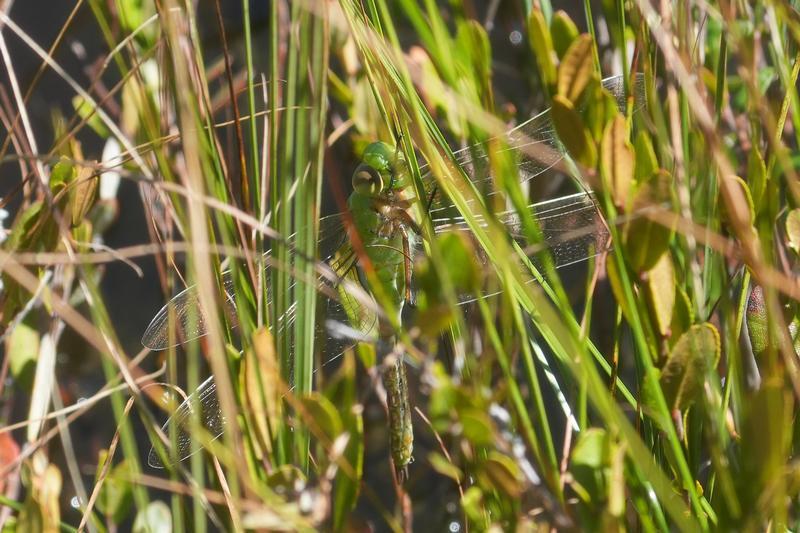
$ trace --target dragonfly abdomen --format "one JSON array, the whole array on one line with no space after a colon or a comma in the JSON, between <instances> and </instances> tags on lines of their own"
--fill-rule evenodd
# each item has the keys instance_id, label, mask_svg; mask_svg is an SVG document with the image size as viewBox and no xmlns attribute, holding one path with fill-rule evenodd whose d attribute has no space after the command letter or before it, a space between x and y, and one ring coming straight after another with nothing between
<instances>
[{"instance_id":1,"label":"dragonfly abdomen","mask_svg":"<svg viewBox=\"0 0 800 533\"><path fill-rule=\"evenodd\" d=\"M412 459L413 447L413 429L408 392L407 376L404 362L402 357L398 357L383 371L383 383L387 393L387 400L390 435L390 449L395 468L399 472L403 472Z\"/></svg>"}]
</instances>

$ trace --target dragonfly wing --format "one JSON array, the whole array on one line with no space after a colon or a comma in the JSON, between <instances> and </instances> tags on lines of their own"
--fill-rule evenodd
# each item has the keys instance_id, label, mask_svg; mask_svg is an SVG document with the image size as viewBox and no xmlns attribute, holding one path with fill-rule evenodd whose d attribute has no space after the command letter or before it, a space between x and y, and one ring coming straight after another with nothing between
<instances>
[{"instance_id":1,"label":"dragonfly wing","mask_svg":"<svg viewBox=\"0 0 800 533\"><path fill-rule=\"evenodd\" d=\"M207 334L206 320L200 311L200 302L196 286L190 286L171 299L154 317L143 335L142 344L152 350L164 350L201 337ZM324 248L330 248L332 243L339 245L344 234L342 217L338 214L321 218L319 231L320 245L323 254L330 253ZM222 273L224 292L223 298L226 315L232 327L237 326L234 284L230 270ZM170 323L176 330L174 336L170 337ZM290 247L294 241L294 235L286 241ZM269 256L271 251L266 251L265 256ZM174 318L171 323L170 319L171 313ZM269 306L271 298L267 298Z\"/></svg>"},{"instance_id":2,"label":"dragonfly wing","mask_svg":"<svg viewBox=\"0 0 800 533\"><path fill-rule=\"evenodd\" d=\"M539 266L536 256L543 249L548 249L555 266L559 268L585 260L609 248L609 232L595 202L594 195L584 192L534 204L529 207L538 221L543 240L540 244L527 242L523 233L519 216L514 210L498 214L497 219L506 227L509 234L521 245L537 267ZM434 219L433 224L437 233L448 231L470 231L468 224L461 216Z\"/></svg>"},{"instance_id":3,"label":"dragonfly wing","mask_svg":"<svg viewBox=\"0 0 800 533\"><path fill-rule=\"evenodd\" d=\"M180 405L175 412L165 423L162 429L168 436L174 426L176 433L177 459L182 461L202 449L201 441L193 437L190 430L190 423L193 410L198 409L198 419L212 440L221 436L225 428L225 421L220 409L216 386L212 375ZM352 336L340 336L332 339L321 322L317 327L316 338L321 349L323 363L320 368L340 358L342 354L360 340L367 338L368 331L360 331ZM343 304L335 300L322 296L324 313L327 319L336 323L345 323L348 319L348 315ZM291 330L296 319L296 308L292 307L278 319L278 330L291 334ZM164 464L154 448L151 448L148 458L148 464L155 468L163 468ZM368 329L366 321L361 327ZM290 378L289 388L294 388Z\"/></svg>"},{"instance_id":4,"label":"dragonfly wing","mask_svg":"<svg viewBox=\"0 0 800 533\"><path fill-rule=\"evenodd\" d=\"M193 437L190 428L193 413L197 412L197 419L213 441L224 433L225 423L220 407L213 375L204 382L182 403L162 427L162 431L168 436L173 426L177 432L177 438L175 443L177 447L176 454L179 461L183 461L201 449L200 441ZM163 468L164 464L155 449L151 448L148 458L148 464L154 468Z\"/></svg>"},{"instance_id":5,"label":"dragonfly wing","mask_svg":"<svg viewBox=\"0 0 800 533\"><path fill-rule=\"evenodd\" d=\"M207 333L206 320L201 311L199 295L195 286L191 286L174 297L157 313L147 328L141 341L144 346L152 350L164 350L203 336ZM223 273L224 301L225 311L228 318L235 325L236 318L233 288L233 282L230 271ZM170 336L170 322L176 327L175 335ZM170 316L175 318L170 321Z\"/></svg>"},{"instance_id":6,"label":"dragonfly wing","mask_svg":"<svg viewBox=\"0 0 800 533\"><path fill-rule=\"evenodd\" d=\"M548 109L508 131L505 139L508 149L519 153L519 178L521 182L526 182L538 176L558 164L564 156L565 151L559 141ZM466 170L480 190L490 185L492 177L480 177L479 169L488 158L484 145L479 144L454 152L455 161ZM602 85L615 97L619 109L624 111L628 101L623 76L612 76L601 81ZM437 189L434 177L424 166L422 179L427 191L436 191L430 201L435 208L447 207L448 203ZM645 97L645 80L643 74L636 74L633 84L635 112L644 107Z\"/></svg>"}]
</instances>

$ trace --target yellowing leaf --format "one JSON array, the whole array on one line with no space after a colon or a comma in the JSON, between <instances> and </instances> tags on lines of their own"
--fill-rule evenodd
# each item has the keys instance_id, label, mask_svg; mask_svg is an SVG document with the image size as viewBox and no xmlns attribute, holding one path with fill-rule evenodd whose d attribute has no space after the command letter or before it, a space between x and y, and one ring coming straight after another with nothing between
<instances>
[{"instance_id":1,"label":"yellowing leaf","mask_svg":"<svg viewBox=\"0 0 800 533\"><path fill-rule=\"evenodd\" d=\"M670 254L664 253L654 267L648 271L646 283L646 291L650 307L657 327L662 336L666 336L669 332L676 299L675 283L676 284L674 268Z\"/></svg>"},{"instance_id":2,"label":"yellowing leaf","mask_svg":"<svg viewBox=\"0 0 800 533\"><path fill-rule=\"evenodd\" d=\"M785 229L788 241L788 246L797 253L800 254L800 208L795 208L788 213L785 225Z\"/></svg>"},{"instance_id":3,"label":"yellowing leaf","mask_svg":"<svg viewBox=\"0 0 800 533\"><path fill-rule=\"evenodd\" d=\"M72 226L75 227L79 225L93 205L96 197L97 190L99 183L99 177L95 172L93 168L89 166L82 166L77 169L77 174L74 186L70 190L70 209Z\"/></svg>"},{"instance_id":4,"label":"yellowing leaf","mask_svg":"<svg viewBox=\"0 0 800 533\"><path fill-rule=\"evenodd\" d=\"M245 354L244 375L244 386L249 408L245 414L251 427L255 428L255 434L261 447L268 452L272 450L272 438L281 420L281 399L280 376L274 349L273 339L268 329L262 327L253 334L253 349Z\"/></svg>"},{"instance_id":5,"label":"yellowing leaf","mask_svg":"<svg viewBox=\"0 0 800 533\"><path fill-rule=\"evenodd\" d=\"M605 185L610 187L615 203L621 210L625 211L626 205L629 204L631 185L633 181L635 157L630 142L626 120L618 113L614 120L606 126L601 143L601 173Z\"/></svg>"},{"instance_id":6,"label":"yellowing leaf","mask_svg":"<svg viewBox=\"0 0 800 533\"><path fill-rule=\"evenodd\" d=\"M584 33L570 45L558 69L557 94L563 97L575 105L579 100L584 90L594 75L594 44L590 35Z\"/></svg>"}]
</instances>

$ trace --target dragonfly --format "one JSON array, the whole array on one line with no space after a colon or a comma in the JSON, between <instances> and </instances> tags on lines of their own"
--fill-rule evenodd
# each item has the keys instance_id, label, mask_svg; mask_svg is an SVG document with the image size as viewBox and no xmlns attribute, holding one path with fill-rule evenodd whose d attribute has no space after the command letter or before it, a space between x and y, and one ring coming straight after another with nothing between
<instances>
[{"instance_id":1,"label":"dragonfly","mask_svg":"<svg viewBox=\"0 0 800 533\"><path fill-rule=\"evenodd\" d=\"M348 200L348 215L340 213L320 219L319 250L333 250L322 259L340 279L347 279L365 288L368 293L379 290L391 314L382 316L348 292L348 284L324 282L335 294L324 297L325 324L348 324L352 334L342 336L320 326L316 335L324 346L323 367L360 342L373 342L380 362L392 353L397 339L392 325L402 322L402 310L413 298L413 259L425 252L419 222L411 208L419 200L410 193L410 176L401 152L387 143L376 142L367 147L352 177L353 192ZM562 268L587 259L609 248L609 233L590 190L529 205L539 225L543 247L547 248L555 268ZM507 132L504 140L509 148L519 152L518 165L520 180L525 183L560 163L564 153L547 110ZM193 286L174 296L156 315L143 335L142 345L153 350L163 350L206 335L206 326L199 308L199 296ZM193 415L213 439L223 435L226 423L221 413L214 380L212 375L180 405L162 428L166 435L175 428L178 461L182 461L201 450L202 446L186 429ZM390 453L396 470L401 475L413 458L413 434L404 361L401 352L399 357L390 358L382 374L389 416ZM437 190L435 178L423 168L422 182L426 195L426 212L435 233L447 231L469 231L465 219L453 215L453 207ZM455 161L464 168L479 166L488 156L481 147L472 147L455 152ZM230 270L222 274L226 316L236 325L234 283ZM518 242L523 242L520 217L514 210L495 215L497 219ZM623 112L627 102L622 76L603 79L602 84L615 98ZM294 322L295 308L290 308L272 327L288 331ZM641 107L644 80L639 74L634 83L635 110ZM345 236L348 223L360 240L362 254L355 253L353 243ZM153 447L147 459L150 467L163 468L164 464ZM361 263L367 260L376 274L367 280ZM478 186L491 185L491 176L473 179ZM537 148L535 158L527 155L529 146Z\"/></svg>"}]
</instances>

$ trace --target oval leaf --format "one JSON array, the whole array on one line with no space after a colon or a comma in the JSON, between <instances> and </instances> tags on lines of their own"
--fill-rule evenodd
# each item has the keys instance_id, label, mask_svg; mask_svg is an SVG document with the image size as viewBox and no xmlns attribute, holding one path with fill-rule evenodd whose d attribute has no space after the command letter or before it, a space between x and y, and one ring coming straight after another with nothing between
<instances>
[{"instance_id":1,"label":"oval leaf","mask_svg":"<svg viewBox=\"0 0 800 533\"><path fill-rule=\"evenodd\" d=\"M653 268L649 270L646 283L646 293L653 317L659 332L663 336L668 336L676 300L676 283L673 263L669 254L663 254Z\"/></svg>"},{"instance_id":2,"label":"oval leaf","mask_svg":"<svg viewBox=\"0 0 800 533\"><path fill-rule=\"evenodd\" d=\"M667 404L671 411L684 411L694 402L702 391L706 376L716 365L720 355L720 338L717 329L710 323L692 326L687 332L682 335L671 351L666 364L662 370L660 382Z\"/></svg>"},{"instance_id":3,"label":"oval leaf","mask_svg":"<svg viewBox=\"0 0 800 533\"><path fill-rule=\"evenodd\" d=\"M592 78L594 72L593 41L590 35L584 33L572 43L566 53L558 69L557 94L567 99L575 106L578 102L584 90Z\"/></svg>"},{"instance_id":4,"label":"oval leaf","mask_svg":"<svg viewBox=\"0 0 800 533\"><path fill-rule=\"evenodd\" d=\"M573 158L590 168L594 168L597 157L597 153L593 142L589 137L582 120L571 101L559 94L554 97L551 112L552 119L560 139Z\"/></svg>"},{"instance_id":5,"label":"oval leaf","mask_svg":"<svg viewBox=\"0 0 800 533\"><path fill-rule=\"evenodd\" d=\"M579 36L579 31L576 25L565 11L559 10L552 17L550 31L552 36L554 48L558 57L563 58L570 46Z\"/></svg>"},{"instance_id":6,"label":"oval leaf","mask_svg":"<svg viewBox=\"0 0 800 533\"><path fill-rule=\"evenodd\" d=\"M629 202L631 185L633 181L635 157L630 143L627 125L626 121L622 115L617 114L613 121L606 126L601 143L601 175L606 186L610 189L616 205L623 211Z\"/></svg>"},{"instance_id":7,"label":"oval leaf","mask_svg":"<svg viewBox=\"0 0 800 533\"><path fill-rule=\"evenodd\" d=\"M800 208L795 208L788 213L785 225L785 229L788 241L787 243L789 247L797 253L800 254Z\"/></svg>"},{"instance_id":8,"label":"oval leaf","mask_svg":"<svg viewBox=\"0 0 800 533\"><path fill-rule=\"evenodd\" d=\"M528 34L530 47L536 58L544 83L548 86L552 87L556 81L556 73L555 52L550 32L543 14L539 8L532 9L528 19Z\"/></svg>"}]
</instances>

